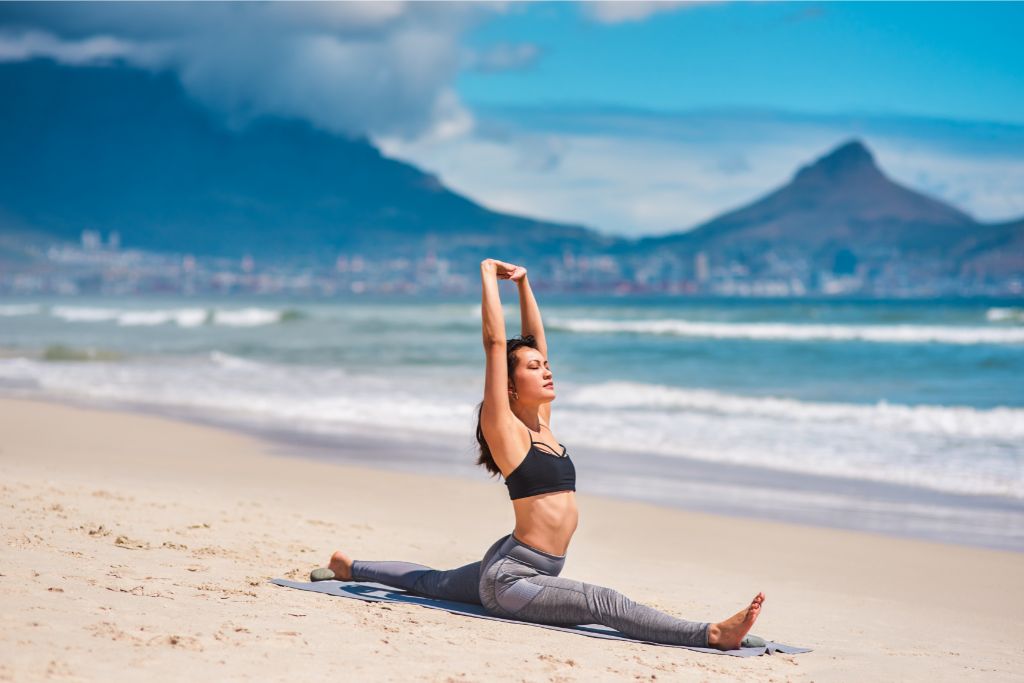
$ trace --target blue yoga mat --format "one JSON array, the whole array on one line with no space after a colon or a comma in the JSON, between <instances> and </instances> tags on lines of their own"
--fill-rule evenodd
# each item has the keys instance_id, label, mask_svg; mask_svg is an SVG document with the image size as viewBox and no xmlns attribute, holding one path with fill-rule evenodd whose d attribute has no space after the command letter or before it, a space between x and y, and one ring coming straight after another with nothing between
<instances>
[{"instance_id":1,"label":"blue yoga mat","mask_svg":"<svg viewBox=\"0 0 1024 683\"><path fill-rule=\"evenodd\" d=\"M651 644L667 647L679 647L700 652L746 657L779 652L786 654L810 653L811 649L795 647L768 641L764 646L740 648L726 651L710 648L665 644L631 638L614 629L596 624L568 627L534 623L489 615L482 606L467 603L429 598L410 594L404 591L381 584L368 582L351 582L334 580L315 582L299 582L282 579L273 579L271 583L281 586L359 600L403 603L444 610L452 613L487 619L527 625L579 634L584 636Z\"/></svg>"}]
</instances>

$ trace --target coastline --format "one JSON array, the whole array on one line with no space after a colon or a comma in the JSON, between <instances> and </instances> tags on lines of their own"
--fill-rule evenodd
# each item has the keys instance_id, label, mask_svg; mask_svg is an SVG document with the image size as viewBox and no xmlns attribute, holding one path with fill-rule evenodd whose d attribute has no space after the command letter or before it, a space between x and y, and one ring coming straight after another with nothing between
<instances>
[{"instance_id":1,"label":"coastline","mask_svg":"<svg viewBox=\"0 0 1024 683\"><path fill-rule=\"evenodd\" d=\"M473 561L513 524L511 510L494 483L312 460L267 439L150 415L74 407L53 402L0 399L0 464L4 505L3 634L0 638L0 680L153 678L159 680L195 676L255 680L337 675L363 680L592 680L596 678L708 678L728 680L964 680L1014 677L1024 665L1017 607L1024 605L1024 554L754 519L742 519L579 493L581 520L563 575L615 588L637 600L689 619L725 619L760 589L768 596L754 633L777 641L816 649L813 653L741 659L631 643L609 643L543 629L477 620L422 608L364 603L290 591L266 583L275 576L300 580L339 546L365 559L401 559L446 568Z\"/></svg>"}]
</instances>

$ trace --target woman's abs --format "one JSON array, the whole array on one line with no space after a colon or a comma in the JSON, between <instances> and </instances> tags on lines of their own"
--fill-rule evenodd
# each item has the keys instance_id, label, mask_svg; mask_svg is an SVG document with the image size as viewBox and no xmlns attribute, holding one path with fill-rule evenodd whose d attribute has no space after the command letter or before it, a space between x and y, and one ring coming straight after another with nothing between
<instances>
[{"instance_id":1,"label":"woman's abs","mask_svg":"<svg viewBox=\"0 0 1024 683\"><path fill-rule=\"evenodd\" d=\"M524 543L554 555L565 555L569 544L578 523L578 513L574 492L566 491L539 495L512 501L516 517L515 536Z\"/></svg>"}]
</instances>

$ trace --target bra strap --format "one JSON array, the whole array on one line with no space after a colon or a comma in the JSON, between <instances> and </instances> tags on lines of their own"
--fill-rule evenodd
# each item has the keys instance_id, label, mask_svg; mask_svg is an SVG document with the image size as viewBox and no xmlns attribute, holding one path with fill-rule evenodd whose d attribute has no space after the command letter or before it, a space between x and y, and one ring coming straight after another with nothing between
<instances>
[{"instance_id":1,"label":"bra strap","mask_svg":"<svg viewBox=\"0 0 1024 683\"><path fill-rule=\"evenodd\" d=\"M538 443L547 446L547 444L542 442L535 442L532 438L532 431L527 427L531 445ZM565 455L566 451L565 447L560 443L558 444L563 447L563 455Z\"/></svg>"}]
</instances>

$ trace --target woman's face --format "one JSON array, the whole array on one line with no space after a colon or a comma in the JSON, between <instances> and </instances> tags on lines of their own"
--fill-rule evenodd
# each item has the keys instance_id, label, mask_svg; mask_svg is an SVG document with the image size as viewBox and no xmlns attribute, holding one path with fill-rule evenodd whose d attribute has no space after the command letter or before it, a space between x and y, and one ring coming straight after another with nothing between
<instances>
[{"instance_id":1,"label":"woman's face","mask_svg":"<svg viewBox=\"0 0 1024 683\"><path fill-rule=\"evenodd\" d=\"M517 361L514 376L514 389L518 395L517 401L527 403L546 403L554 400L555 396L553 378L548 361L538 350L528 347L522 347L516 351Z\"/></svg>"}]
</instances>

